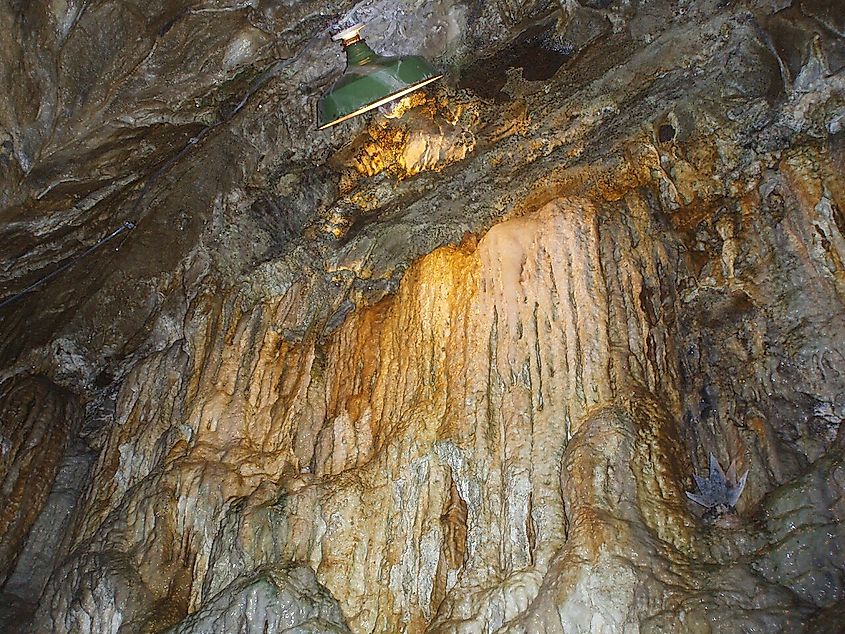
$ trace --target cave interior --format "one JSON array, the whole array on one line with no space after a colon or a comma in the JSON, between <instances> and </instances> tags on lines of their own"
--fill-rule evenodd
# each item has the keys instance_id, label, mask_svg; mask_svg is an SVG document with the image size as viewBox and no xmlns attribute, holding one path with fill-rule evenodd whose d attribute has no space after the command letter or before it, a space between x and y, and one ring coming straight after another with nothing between
<instances>
[{"instance_id":1,"label":"cave interior","mask_svg":"<svg viewBox=\"0 0 845 634\"><path fill-rule=\"evenodd\" d=\"M845 6L841 0L6 0L0 4L0 632L70 634L391 634L842 633L845 625ZM380 55L424 57L443 76L382 106L318 131L317 106L344 71L344 53L331 36L357 22Z\"/></svg>"}]
</instances>

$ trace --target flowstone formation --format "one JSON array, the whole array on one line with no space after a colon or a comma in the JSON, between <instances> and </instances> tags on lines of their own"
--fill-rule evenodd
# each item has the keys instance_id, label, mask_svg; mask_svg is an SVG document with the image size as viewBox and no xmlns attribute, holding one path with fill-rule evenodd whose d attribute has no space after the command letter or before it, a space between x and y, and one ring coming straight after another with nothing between
<instances>
[{"instance_id":1,"label":"flowstone formation","mask_svg":"<svg viewBox=\"0 0 845 634\"><path fill-rule=\"evenodd\" d=\"M838 632L845 621L845 216L845 12L838 1L496 1L238 2L76 0L0 4L0 518L0 631L66 633L316 632L391 633ZM369 44L384 54L425 54L448 75L390 110L315 132L313 103L343 67L331 31L365 21ZM714 462L748 474L744 484L698 479ZM718 488L730 512L712 513L685 493L706 497Z\"/></svg>"}]
</instances>

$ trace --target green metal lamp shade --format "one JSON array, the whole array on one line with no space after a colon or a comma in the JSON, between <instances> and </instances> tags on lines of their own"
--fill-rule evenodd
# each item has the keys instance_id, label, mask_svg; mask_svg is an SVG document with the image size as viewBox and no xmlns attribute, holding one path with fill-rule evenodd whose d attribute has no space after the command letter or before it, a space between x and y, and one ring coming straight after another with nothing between
<instances>
[{"instance_id":1,"label":"green metal lamp shade","mask_svg":"<svg viewBox=\"0 0 845 634\"><path fill-rule=\"evenodd\" d=\"M333 39L342 39L347 58L347 65L344 73L335 83L330 90L320 98L317 109L318 129L324 129L397 99L443 76L427 60L419 56L384 57L377 54L357 35L363 25L357 25L334 36Z\"/></svg>"}]
</instances>

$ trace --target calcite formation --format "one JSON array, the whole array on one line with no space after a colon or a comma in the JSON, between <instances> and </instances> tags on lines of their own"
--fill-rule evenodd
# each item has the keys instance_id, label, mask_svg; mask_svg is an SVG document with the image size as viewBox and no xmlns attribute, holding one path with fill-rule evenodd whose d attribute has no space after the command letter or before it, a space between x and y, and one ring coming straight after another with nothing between
<instances>
[{"instance_id":1,"label":"calcite formation","mask_svg":"<svg viewBox=\"0 0 845 634\"><path fill-rule=\"evenodd\" d=\"M9 582L8 575L13 570L27 536L40 511L38 502L49 495L71 437L78 430L81 412L74 396L42 375L12 378L0 384L2 408L3 435L0 441L3 505L0 514L0 531L4 535L0 552L0 568L3 572L3 583Z\"/></svg>"},{"instance_id":2,"label":"calcite formation","mask_svg":"<svg viewBox=\"0 0 845 634\"><path fill-rule=\"evenodd\" d=\"M0 630L11 632L93 633L308 632L394 633L839 632L845 619L845 90L845 9L825 0L665 1L435 0L341 2L68 0L0 5L0 485ZM313 104L343 65L327 34L357 21L368 21L368 42L387 54L425 54L446 71L446 79L382 112L315 132ZM687 497L712 456L748 479L730 512L710 514Z\"/></svg>"}]
</instances>

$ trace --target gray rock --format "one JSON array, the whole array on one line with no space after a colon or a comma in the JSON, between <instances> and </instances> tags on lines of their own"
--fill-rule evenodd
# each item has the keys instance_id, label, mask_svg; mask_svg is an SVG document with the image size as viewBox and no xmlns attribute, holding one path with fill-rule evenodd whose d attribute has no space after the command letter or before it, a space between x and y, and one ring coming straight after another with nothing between
<instances>
[{"instance_id":1,"label":"gray rock","mask_svg":"<svg viewBox=\"0 0 845 634\"><path fill-rule=\"evenodd\" d=\"M169 630L167 634L203 634L207 632L237 632L241 634L348 634L350 630L346 626L337 603L326 589L317 582L312 571L305 566L289 566L264 569L235 581L206 603L196 612Z\"/></svg>"}]
</instances>

